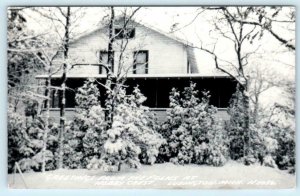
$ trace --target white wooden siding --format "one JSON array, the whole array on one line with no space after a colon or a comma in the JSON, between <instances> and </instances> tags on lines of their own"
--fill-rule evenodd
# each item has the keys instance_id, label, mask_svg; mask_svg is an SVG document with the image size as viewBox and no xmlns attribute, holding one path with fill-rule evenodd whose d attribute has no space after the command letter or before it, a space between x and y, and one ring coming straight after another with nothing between
<instances>
[{"instance_id":1,"label":"white wooden siding","mask_svg":"<svg viewBox=\"0 0 300 196\"><path fill-rule=\"evenodd\" d=\"M133 56L133 52L139 50L148 50L149 54L148 59L148 74L183 74L187 73L187 46L175 40L149 28L138 24L136 28L135 38L129 40L126 50L123 56L123 68L129 69L129 73L132 73ZM100 29L79 39L71 43L70 51L69 55L71 60L70 64L77 63L98 63L99 59L99 50L107 50L108 42L107 30L103 29ZM99 72L98 68L94 66L82 66L74 68L69 72L72 74L87 74L92 73L94 74ZM116 40L114 47L115 54L114 59L114 68L115 72L118 70L121 40Z\"/></svg>"}]
</instances>

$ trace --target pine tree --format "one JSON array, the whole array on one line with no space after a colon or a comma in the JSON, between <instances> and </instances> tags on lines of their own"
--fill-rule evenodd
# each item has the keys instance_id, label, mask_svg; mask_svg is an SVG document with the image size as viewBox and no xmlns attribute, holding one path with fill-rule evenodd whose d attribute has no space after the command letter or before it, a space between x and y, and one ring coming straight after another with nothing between
<instances>
[{"instance_id":1,"label":"pine tree","mask_svg":"<svg viewBox=\"0 0 300 196\"><path fill-rule=\"evenodd\" d=\"M132 168L140 168L141 163L152 164L155 162L159 147L163 142L162 137L154 130L153 117L149 116L149 108L142 105L146 98L141 94L139 89L136 87L131 95L126 95L126 90L120 86L114 89L118 89L114 94L116 97L115 108L115 112L113 115L113 120L112 127L103 133L102 136L104 142L100 159L93 159L88 168L100 168L106 171L120 171L123 165Z\"/></svg>"},{"instance_id":2,"label":"pine tree","mask_svg":"<svg viewBox=\"0 0 300 196\"><path fill-rule=\"evenodd\" d=\"M45 130L45 122L41 116L37 116L36 118L26 117L20 115L12 111L12 108L9 108L8 113L8 172L12 172L14 166L17 161L22 171L41 171L42 167L43 159L43 155L42 150L44 141L43 134ZM57 139L58 129L57 125L51 123L48 128L49 132L47 136L47 149L45 153L46 169L47 170L55 169L56 165L55 161L54 156L57 151Z\"/></svg>"},{"instance_id":3,"label":"pine tree","mask_svg":"<svg viewBox=\"0 0 300 196\"><path fill-rule=\"evenodd\" d=\"M230 102L230 106L229 107L228 112L230 116L230 120L228 123L226 128L228 132L230 143L229 148L230 146L230 155L231 159L236 160L237 160L245 156L246 147L245 138L247 133L245 129L244 131L245 118L247 114L244 107L243 106L243 97L242 93L238 90L238 86L237 89Z\"/></svg>"},{"instance_id":4,"label":"pine tree","mask_svg":"<svg viewBox=\"0 0 300 196\"><path fill-rule=\"evenodd\" d=\"M85 168L90 160L95 156L99 157L100 153L100 135L102 131L104 124L104 112L101 107L99 100L100 94L99 90L94 79L89 79L85 81L83 86L78 89L75 98L77 104L75 108L75 115L73 121L68 124L66 131L66 142L64 151L65 155L64 162L65 166L71 168Z\"/></svg>"},{"instance_id":5,"label":"pine tree","mask_svg":"<svg viewBox=\"0 0 300 196\"><path fill-rule=\"evenodd\" d=\"M208 92L202 92L202 97L200 101L196 88L196 84L191 82L189 87L186 87L182 93L183 96L180 100L180 93L175 90L172 90L170 98L171 105L173 106L167 114L168 121L163 125L164 132L168 133L167 138L167 144L161 148L160 155L165 160L170 159L170 161L176 164L187 164L191 163L204 164L208 164L217 166L225 164L227 152L226 140L222 140L227 137L221 126L215 119L214 115L216 112L216 108L208 104L210 96ZM171 120L173 119L178 119L178 121Z\"/></svg>"},{"instance_id":6,"label":"pine tree","mask_svg":"<svg viewBox=\"0 0 300 196\"><path fill-rule=\"evenodd\" d=\"M263 164L267 166L273 167L277 167L280 169L287 170L291 173L295 173L295 155L296 157L295 150L295 131L291 127L287 126L280 126L279 123L271 123L269 122L262 127L262 131L264 135L263 145L265 146L265 153L263 159Z\"/></svg>"},{"instance_id":7,"label":"pine tree","mask_svg":"<svg viewBox=\"0 0 300 196\"><path fill-rule=\"evenodd\" d=\"M132 119L135 125L142 133L141 137L137 141L141 149L141 153L139 156L140 162L144 164L154 164L158 155L159 151L159 147L165 142L160 134L157 132L158 128L157 120L152 112L150 112L149 107L143 106L143 104L146 100L146 97L142 94L137 86L133 91L129 98L129 102L131 106L133 118Z\"/></svg>"},{"instance_id":8,"label":"pine tree","mask_svg":"<svg viewBox=\"0 0 300 196\"><path fill-rule=\"evenodd\" d=\"M201 164L206 164L216 166L222 166L226 163L229 156L228 145L228 136L225 130L224 131L224 126L222 122L214 122L211 129L208 132L207 137L208 143L204 142L202 144L204 147L204 155L205 159L196 160L196 163ZM201 152L201 149L200 151L197 152Z\"/></svg>"},{"instance_id":9,"label":"pine tree","mask_svg":"<svg viewBox=\"0 0 300 196\"><path fill-rule=\"evenodd\" d=\"M8 112L8 128L7 126L8 133L8 171L10 174L13 170L13 169L15 162L17 162L22 159L23 155L20 151L20 147L24 144L23 138L24 139L26 134L25 129L26 129L24 116L22 116L17 113L13 112L11 107L9 107Z\"/></svg>"},{"instance_id":10,"label":"pine tree","mask_svg":"<svg viewBox=\"0 0 300 196\"><path fill-rule=\"evenodd\" d=\"M243 102L243 96L241 92L237 90L231 100L230 106L228 111L230 115L230 119L226 127L229 137L229 144L230 157L234 160L242 160L246 165L257 163L267 166L283 169L290 169L292 173L294 171L295 155L294 147L295 143L293 135L293 130L288 127L282 126L282 124L275 120L273 123L271 119L265 120L261 119L261 122L252 120L252 116L246 116L250 114L245 109ZM249 128L245 130L245 117L250 120ZM272 116L277 114L271 114Z\"/></svg>"},{"instance_id":11,"label":"pine tree","mask_svg":"<svg viewBox=\"0 0 300 196\"><path fill-rule=\"evenodd\" d=\"M191 82L189 87L185 87L183 93L183 98L180 100L182 104L182 120L183 120L178 129L173 129L169 144L172 149L175 149L176 156L169 161L181 164L191 163L194 155L194 150L193 150L195 142L194 141L194 137L198 130L199 125L194 123L198 115L198 112L196 107L199 103L198 92L199 91L195 90L196 84Z\"/></svg>"},{"instance_id":12,"label":"pine tree","mask_svg":"<svg viewBox=\"0 0 300 196\"><path fill-rule=\"evenodd\" d=\"M163 128L159 129L159 133L168 141L172 134L172 130L174 129L178 129L182 122L183 109L181 105L180 97L180 93L177 89L173 88L172 89L169 98L170 102L169 107L170 105L170 109L167 110L167 119L162 125L162 127ZM162 145L159 150L158 162L168 162L170 158L170 157L174 157L176 153L175 149L171 147L167 144L170 142L167 143Z\"/></svg>"},{"instance_id":13,"label":"pine tree","mask_svg":"<svg viewBox=\"0 0 300 196\"><path fill-rule=\"evenodd\" d=\"M210 105L209 102L210 97L209 92L203 91L201 101L196 107L196 111L198 112L197 117L192 126L193 131L193 135L195 142L195 147L194 162L198 164L206 164L215 166L219 166L224 165L227 160L228 155L228 151L227 140L228 137L223 127L223 123L216 120L215 115L217 111L215 107Z\"/></svg>"}]
</instances>

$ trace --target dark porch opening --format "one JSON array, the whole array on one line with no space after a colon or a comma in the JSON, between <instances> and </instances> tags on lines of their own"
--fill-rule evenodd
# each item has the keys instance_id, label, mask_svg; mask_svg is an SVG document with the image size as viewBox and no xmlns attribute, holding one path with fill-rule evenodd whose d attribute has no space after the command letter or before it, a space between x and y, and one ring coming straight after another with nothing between
<instances>
[{"instance_id":1,"label":"dark porch opening","mask_svg":"<svg viewBox=\"0 0 300 196\"><path fill-rule=\"evenodd\" d=\"M132 92L133 88L138 85L140 90L147 98L145 105L151 108L169 108L169 94L174 86L176 88L180 91L183 91L184 87L188 87L191 81L197 83L196 88L199 92L199 97L201 97L201 91L209 91L211 96L210 103L215 106L219 108L225 108L229 106L229 101L232 95L235 91L236 85L235 81L227 77L129 77L124 84L128 86L127 93ZM84 78L67 78L66 84L68 88L66 91L66 108L74 108L76 104L75 99L75 95L78 88L81 87L86 79ZM56 108L60 106L59 100L59 92L53 94L52 101L52 108ZM104 86L98 85L101 95L104 95L105 91ZM52 79L52 85L57 86L59 85L59 79ZM105 85L105 78L98 78L97 81ZM103 106L104 104L104 96L101 96L100 101Z\"/></svg>"}]
</instances>

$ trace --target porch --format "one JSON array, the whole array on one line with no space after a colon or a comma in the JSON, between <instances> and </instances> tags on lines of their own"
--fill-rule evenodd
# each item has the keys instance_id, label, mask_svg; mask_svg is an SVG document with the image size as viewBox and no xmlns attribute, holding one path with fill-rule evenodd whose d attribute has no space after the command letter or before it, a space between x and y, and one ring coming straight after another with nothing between
<instances>
[{"instance_id":1,"label":"porch","mask_svg":"<svg viewBox=\"0 0 300 196\"><path fill-rule=\"evenodd\" d=\"M236 82L227 76L202 76L198 74L180 75L148 75L128 75L124 84L128 87L126 92L130 93L134 87L138 85L140 90L147 98L144 104L154 111L159 121L162 122L166 119L166 111L169 106L169 94L174 87L182 92L185 87L189 86L190 82L194 82L199 93L199 97L201 97L201 91L209 91L211 96L210 99L210 104L211 104L218 108L217 117L218 118L225 120L229 119L226 109L229 105L230 98L235 91L236 86ZM74 114L74 109L76 105L75 98L76 90L83 85L84 82L89 76L75 76L69 75L66 80L66 84L68 88L66 91L66 118L71 119ZM59 111L60 105L59 92L53 93L51 103L51 116L55 121L59 119ZM52 86L60 86L60 76L53 76L51 82ZM105 75L90 76L94 78L100 83L105 84ZM105 93L104 87L99 84L98 86L101 95ZM100 96L100 102L104 107L104 97L105 96ZM38 76L37 79L45 79L47 76Z\"/></svg>"}]
</instances>

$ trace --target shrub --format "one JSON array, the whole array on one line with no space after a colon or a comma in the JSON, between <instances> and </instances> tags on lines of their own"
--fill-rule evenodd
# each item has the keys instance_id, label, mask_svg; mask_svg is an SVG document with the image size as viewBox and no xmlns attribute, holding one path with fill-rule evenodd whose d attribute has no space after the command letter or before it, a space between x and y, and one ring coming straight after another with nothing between
<instances>
[{"instance_id":1,"label":"shrub","mask_svg":"<svg viewBox=\"0 0 300 196\"><path fill-rule=\"evenodd\" d=\"M210 97L208 92L202 92L202 99L198 98L198 92L195 88L197 85L191 82L189 87L186 87L181 94L174 88L170 94L170 105L171 109L167 112L167 120L162 127L161 132L166 139L168 144L162 146L160 149L159 161L170 161L176 164L187 164L191 163L202 164L207 164L217 166L221 166L226 162L228 154L227 140L227 136L221 124L217 122L214 116L217 110L209 104L209 99Z\"/></svg>"}]
</instances>

